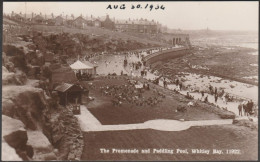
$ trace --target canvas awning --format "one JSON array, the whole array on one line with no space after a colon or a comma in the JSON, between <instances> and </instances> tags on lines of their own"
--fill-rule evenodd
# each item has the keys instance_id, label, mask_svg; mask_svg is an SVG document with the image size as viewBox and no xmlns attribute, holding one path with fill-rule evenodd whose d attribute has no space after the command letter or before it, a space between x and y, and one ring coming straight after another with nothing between
<instances>
[{"instance_id":1,"label":"canvas awning","mask_svg":"<svg viewBox=\"0 0 260 162\"><path fill-rule=\"evenodd\" d=\"M97 67L98 66L88 61L82 61L85 65L95 68L93 67Z\"/></svg>"},{"instance_id":2,"label":"canvas awning","mask_svg":"<svg viewBox=\"0 0 260 162\"><path fill-rule=\"evenodd\" d=\"M90 66L85 64L78 60L76 62L70 65L70 67L74 70L81 70L92 69L94 68Z\"/></svg>"}]
</instances>

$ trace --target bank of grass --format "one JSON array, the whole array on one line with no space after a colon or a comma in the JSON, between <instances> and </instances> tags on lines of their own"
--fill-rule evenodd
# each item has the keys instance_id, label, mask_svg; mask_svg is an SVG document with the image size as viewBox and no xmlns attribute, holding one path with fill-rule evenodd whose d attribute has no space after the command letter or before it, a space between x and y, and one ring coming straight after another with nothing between
<instances>
[{"instance_id":1,"label":"bank of grass","mask_svg":"<svg viewBox=\"0 0 260 162\"><path fill-rule=\"evenodd\" d=\"M123 124L142 123L149 120L160 119L172 119L177 120L182 119L187 120L211 120L225 118L234 118L235 115L231 112L227 112L220 109L213 105L212 105L198 101L187 99L182 95L175 93L172 91L149 83L151 90L146 90L143 96L154 96L153 90L158 91L166 96L166 97L162 99L162 102L154 106L144 105L146 106L138 106L125 102L120 106L114 106L111 101L113 97L109 96L103 96L97 87L108 85L116 85L127 84L126 80L121 77L117 77L121 79L98 78L92 83L95 87L94 89L90 89L90 96L95 98L95 100L86 105L88 109L103 125L116 124ZM188 108L186 112L176 112L178 107L184 107ZM186 105L190 102L195 102L198 104L195 106L189 107Z\"/></svg>"},{"instance_id":2,"label":"bank of grass","mask_svg":"<svg viewBox=\"0 0 260 162\"><path fill-rule=\"evenodd\" d=\"M156 161L160 160L189 161L189 160L196 161L205 161L212 160L216 161L220 160L224 161L237 160L257 160L258 148L258 135L257 131L253 131L249 128L241 126L229 125L223 125L219 126L212 126L192 127L187 130L176 132L164 131L160 131L148 129L144 130L138 130L94 132L84 132L84 139L85 145L81 160L151 160ZM149 154L116 154L111 153L112 148L119 149L138 149L139 151L142 149L164 149L174 149L176 153L176 149L188 149L189 154L153 154L152 152ZM211 150L210 155L200 154L191 154L191 149L207 149ZM242 154L235 155L229 154L231 155L226 154L226 149L239 149ZM225 154L220 155L212 154L212 149L222 149ZM100 154L100 148L105 148L110 150L110 153L104 154Z\"/></svg>"}]
</instances>

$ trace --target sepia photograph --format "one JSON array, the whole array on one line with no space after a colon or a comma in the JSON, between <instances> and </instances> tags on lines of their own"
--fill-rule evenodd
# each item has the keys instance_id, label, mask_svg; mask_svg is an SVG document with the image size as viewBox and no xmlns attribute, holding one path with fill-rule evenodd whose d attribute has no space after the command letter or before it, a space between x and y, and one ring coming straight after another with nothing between
<instances>
[{"instance_id":1,"label":"sepia photograph","mask_svg":"<svg viewBox=\"0 0 260 162\"><path fill-rule=\"evenodd\" d=\"M2 13L2 32L1 36L2 64L2 122L1 161L8 161L254 161L258 160L258 88L259 24L259 1L253 1L105 1L101 2L95 1L34 1L4 1Z\"/></svg>"}]
</instances>

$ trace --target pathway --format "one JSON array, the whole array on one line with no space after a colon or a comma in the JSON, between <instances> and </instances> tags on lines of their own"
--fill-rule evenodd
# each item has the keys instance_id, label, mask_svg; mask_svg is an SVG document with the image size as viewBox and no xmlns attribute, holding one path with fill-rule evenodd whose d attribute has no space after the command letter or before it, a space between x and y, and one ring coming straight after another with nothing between
<instances>
[{"instance_id":1,"label":"pathway","mask_svg":"<svg viewBox=\"0 0 260 162\"><path fill-rule=\"evenodd\" d=\"M165 131L180 131L188 129L193 126L202 126L215 125L232 124L233 120L231 119L215 120L211 120L191 121L183 121L163 119L151 120L147 121L143 123L133 124L129 124L109 125L102 125L89 111L84 105L81 105L81 114L79 115L75 115L78 119L82 130L87 132L92 131L108 131L125 130L146 129L151 129Z\"/></svg>"}]
</instances>

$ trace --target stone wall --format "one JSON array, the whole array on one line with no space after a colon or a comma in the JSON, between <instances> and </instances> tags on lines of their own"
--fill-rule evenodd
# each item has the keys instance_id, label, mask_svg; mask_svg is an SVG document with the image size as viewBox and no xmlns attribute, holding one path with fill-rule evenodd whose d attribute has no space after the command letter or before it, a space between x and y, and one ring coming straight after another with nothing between
<instances>
[{"instance_id":1,"label":"stone wall","mask_svg":"<svg viewBox=\"0 0 260 162\"><path fill-rule=\"evenodd\" d=\"M146 57L145 58L147 64L151 64L157 61L160 61L172 59L184 56L185 55L190 54L192 51L189 49L184 47L182 48L181 48L170 50L160 52L149 55Z\"/></svg>"}]
</instances>

